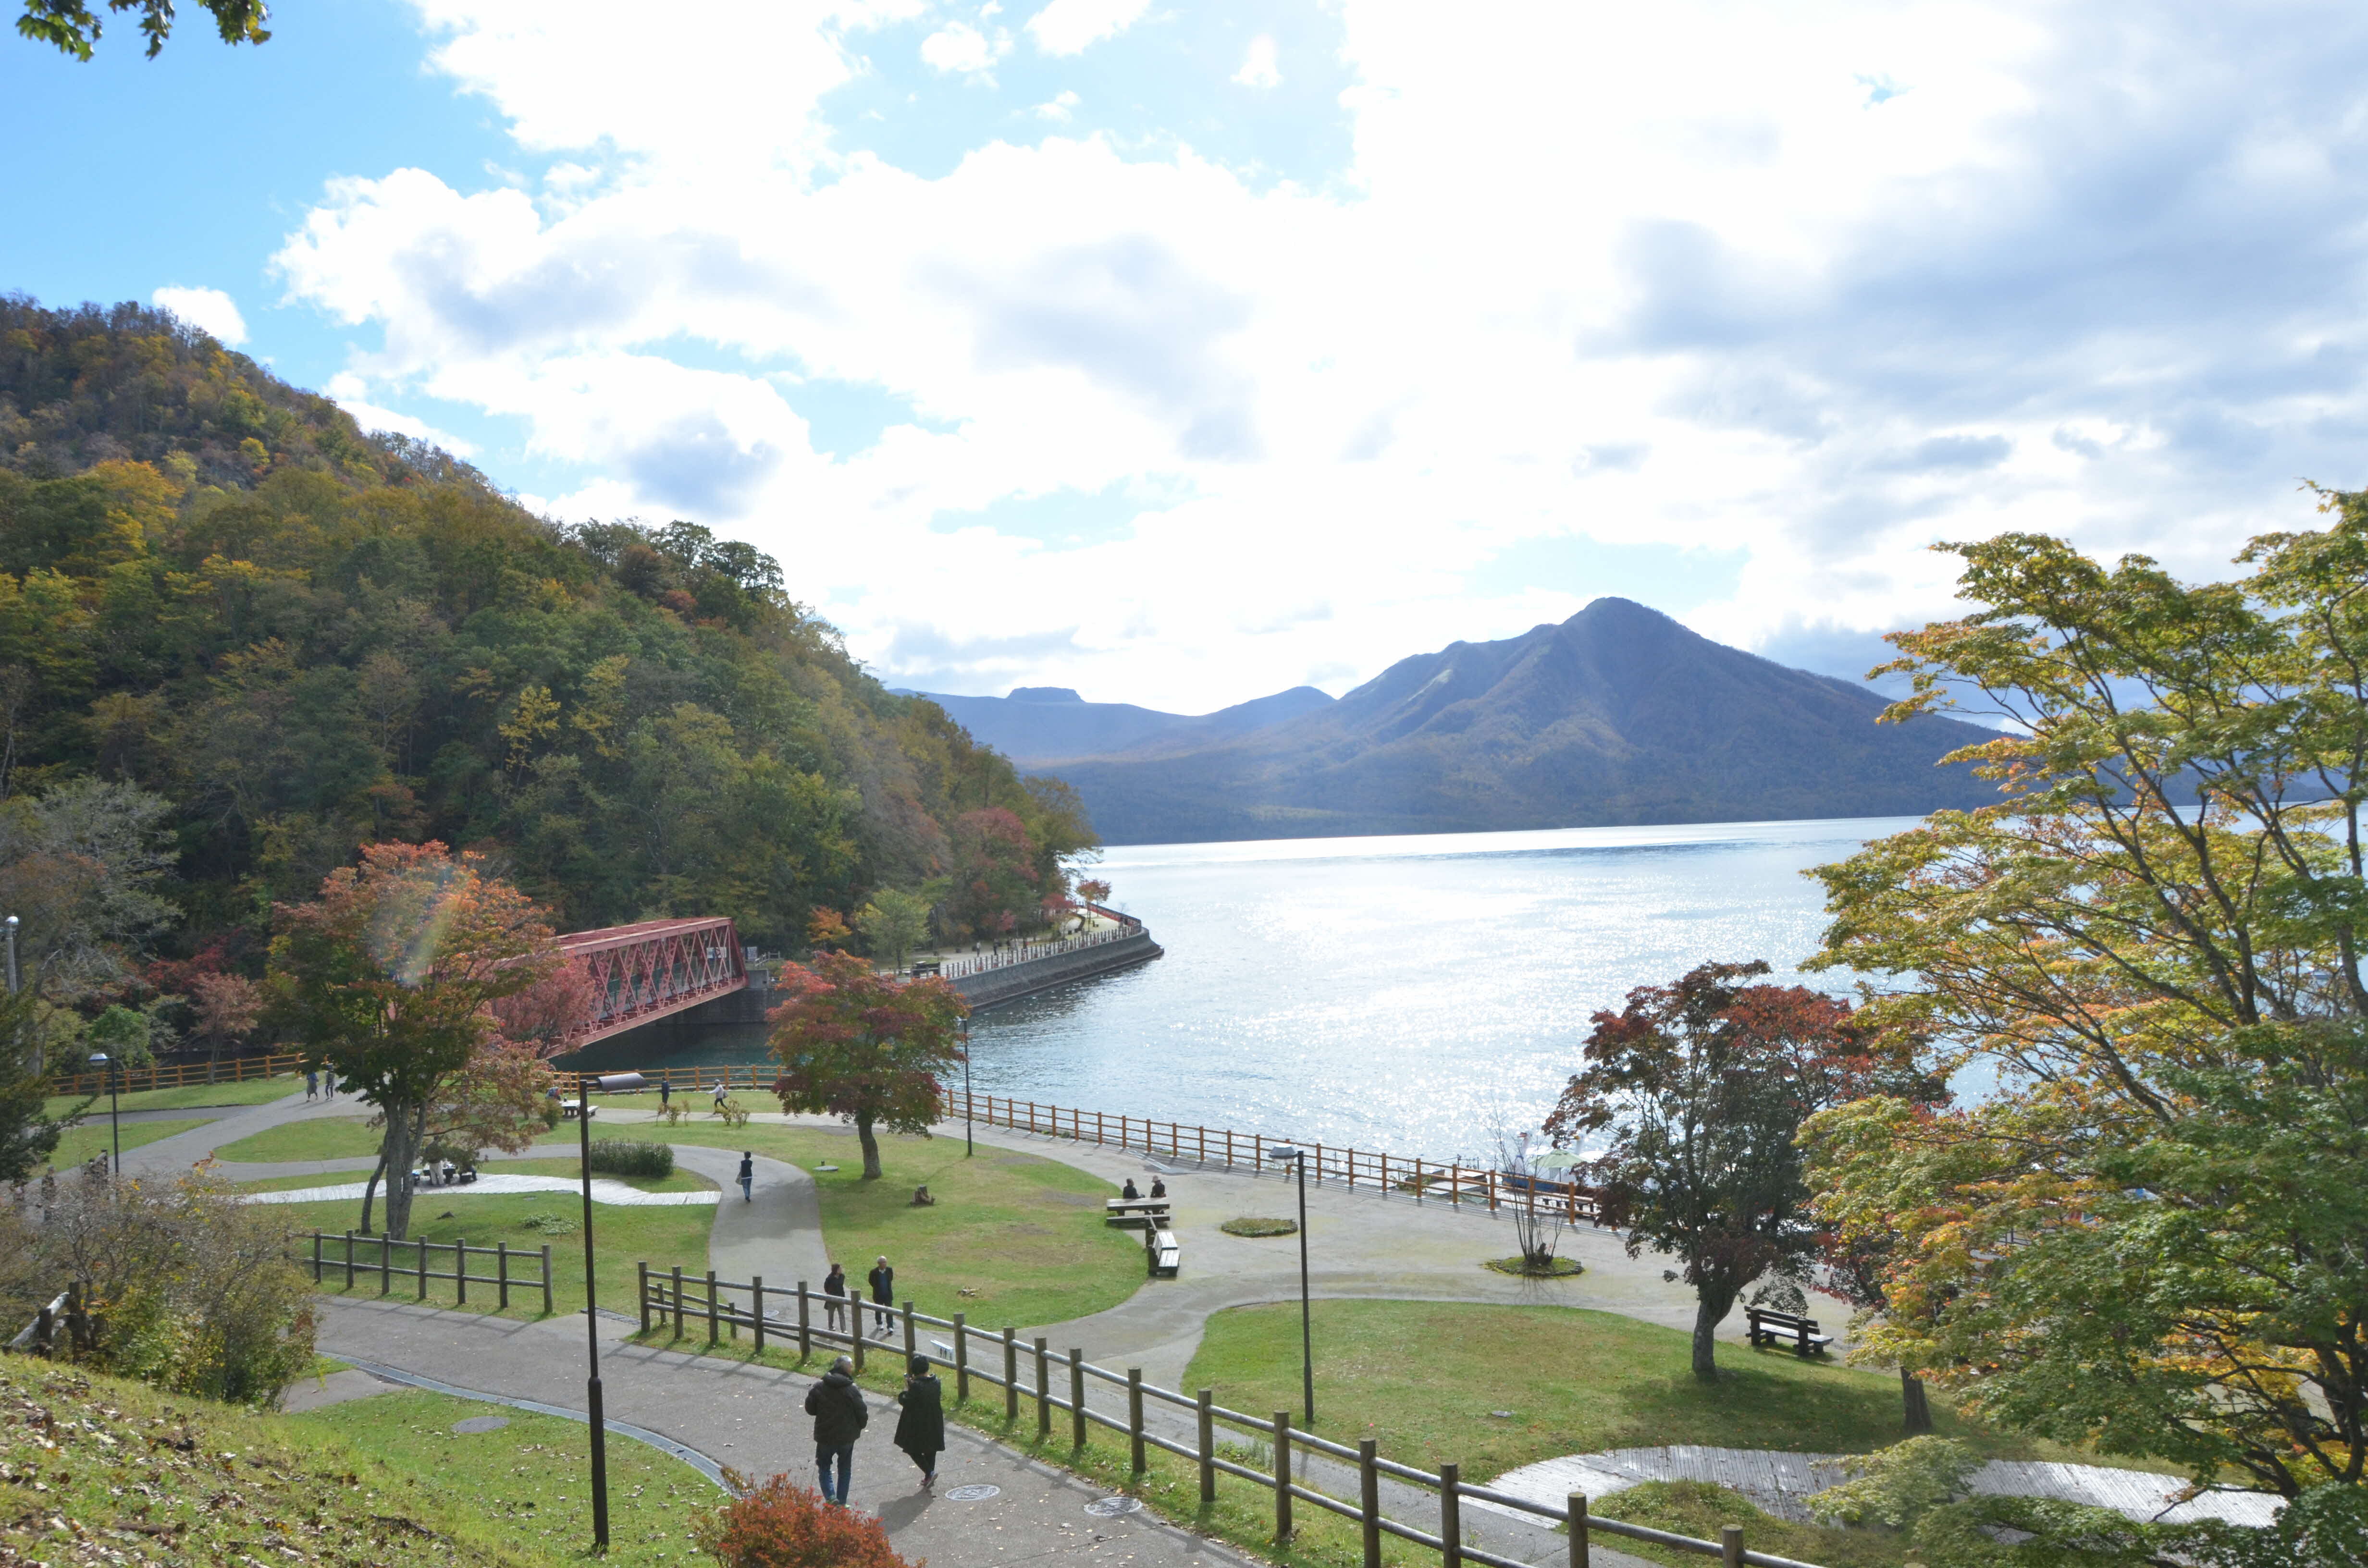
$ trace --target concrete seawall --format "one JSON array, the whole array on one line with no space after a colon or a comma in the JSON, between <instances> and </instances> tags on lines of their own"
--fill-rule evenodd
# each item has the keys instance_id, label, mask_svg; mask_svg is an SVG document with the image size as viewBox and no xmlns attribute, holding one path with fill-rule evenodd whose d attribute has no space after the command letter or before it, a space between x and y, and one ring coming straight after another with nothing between
<instances>
[{"instance_id":1,"label":"concrete seawall","mask_svg":"<svg viewBox=\"0 0 2368 1568\"><path fill-rule=\"evenodd\" d=\"M1121 970L1160 958L1165 952L1144 930L1133 936L1075 951L958 978L949 982L975 1009L987 1007L1080 979Z\"/></svg>"}]
</instances>

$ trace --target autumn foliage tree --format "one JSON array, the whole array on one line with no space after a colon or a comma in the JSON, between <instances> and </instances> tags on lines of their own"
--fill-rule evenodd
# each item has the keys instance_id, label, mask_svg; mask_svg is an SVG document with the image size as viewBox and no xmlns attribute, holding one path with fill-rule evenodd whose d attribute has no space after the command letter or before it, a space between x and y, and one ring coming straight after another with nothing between
<instances>
[{"instance_id":1,"label":"autumn foliage tree","mask_svg":"<svg viewBox=\"0 0 2368 1568\"><path fill-rule=\"evenodd\" d=\"M854 1123L860 1142L865 1180L882 1176L875 1128L925 1135L944 1112L944 1093L939 1074L962 1061L959 1029L969 1006L952 987L935 976L907 981L876 972L866 960L825 950L803 965L784 965L779 983L791 996L770 1012L772 1048L782 1067L774 1090L787 1112L832 1113Z\"/></svg>"},{"instance_id":2,"label":"autumn foliage tree","mask_svg":"<svg viewBox=\"0 0 2368 1568\"><path fill-rule=\"evenodd\" d=\"M1596 1013L1582 1071L1573 1076L1543 1129L1557 1146L1601 1142L1604 1151L1584 1168L1599 1188L1603 1222L1625 1231L1628 1252L1674 1254L1698 1299L1691 1362L1696 1378L1715 1381L1714 1332L1744 1290L1764 1276L1803 1277L1821 1241L1795 1134L1813 1111L1860 1095L1886 1077L1847 1004L1804 987L1747 983L1770 967L1757 961L1702 964L1669 985L1636 988L1620 1013Z\"/></svg>"},{"instance_id":3,"label":"autumn foliage tree","mask_svg":"<svg viewBox=\"0 0 2368 1568\"><path fill-rule=\"evenodd\" d=\"M270 979L279 1020L312 1065L326 1068L384 1119L381 1165L392 1178L410 1170L439 1110L463 1092L464 1079L502 1032L495 1006L544 983L564 962L550 927L533 901L486 871L480 857L431 843L422 846L390 844L366 847L360 866L332 871L312 903L277 908ZM403 1180L390 1179L386 1202L386 1233L400 1240L407 1233L411 1197Z\"/></svg>"}]
</instances>

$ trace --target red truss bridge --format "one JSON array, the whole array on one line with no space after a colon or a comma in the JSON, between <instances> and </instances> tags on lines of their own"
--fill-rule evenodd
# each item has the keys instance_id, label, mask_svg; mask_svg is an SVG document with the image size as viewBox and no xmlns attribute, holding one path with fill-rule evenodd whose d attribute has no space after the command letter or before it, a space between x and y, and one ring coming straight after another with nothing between
<instances>
[{"instance_id":1,"label":"red truss bridge","mask_svg":"<svg viewBox=\"0 0 2368 1568\"><path fill-rule=\"evenodd\" d=\"M567 1042L571 1050L744 989L748 984L743 949L733 920L728 917L652 921L562 935L558 939L563 953L584 967L594 986L597 1001L593 1026Z\"/></svg>"}]
</instances>

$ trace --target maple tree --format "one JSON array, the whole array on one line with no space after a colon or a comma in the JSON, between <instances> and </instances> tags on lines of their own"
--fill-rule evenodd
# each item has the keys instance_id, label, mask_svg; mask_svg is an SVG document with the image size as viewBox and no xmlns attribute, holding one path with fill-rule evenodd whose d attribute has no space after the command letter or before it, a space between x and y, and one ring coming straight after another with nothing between
<instances>
[{"instance_id":1,"label":"maple tree","mask_svg":"<svg viewBox=\"0 0 2368 1568\"><path fill-rule=\"evenodd\" d=\"M818 952L807 965L784 964L778 984L791 995L767 1016L774 1026L769 1041L783 1068L773 1088L786 1111L835 1114L855 1124L867 1180L882 1176L875 1128L924 1136L944 1112L945 1097L939 1074L962 1062L959 1028L969 1006L951 985L935 976L905 981L877 972L868 961L841 952Z\"/></svg>"}]
</instances>

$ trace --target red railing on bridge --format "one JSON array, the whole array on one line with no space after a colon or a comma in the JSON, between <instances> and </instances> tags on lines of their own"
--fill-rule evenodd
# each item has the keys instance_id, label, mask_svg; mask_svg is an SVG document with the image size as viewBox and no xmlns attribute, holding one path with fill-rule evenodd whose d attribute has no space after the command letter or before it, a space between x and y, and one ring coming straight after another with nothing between
<instances>
[{"instance_id":1,"label":"red railing on bridge","mask_svg":"<svg viewBox=\"0 0 2368 1568\"><path fill-rule=\"evenodd\" d=\"M596 1013L593 1027L568 1041L570 1050L746 988L747 979L743 951L733 919L726 917L652 921L562 935L558 939L563 951L584 967L596 988Z\"/></svg>"}]
</instances>

